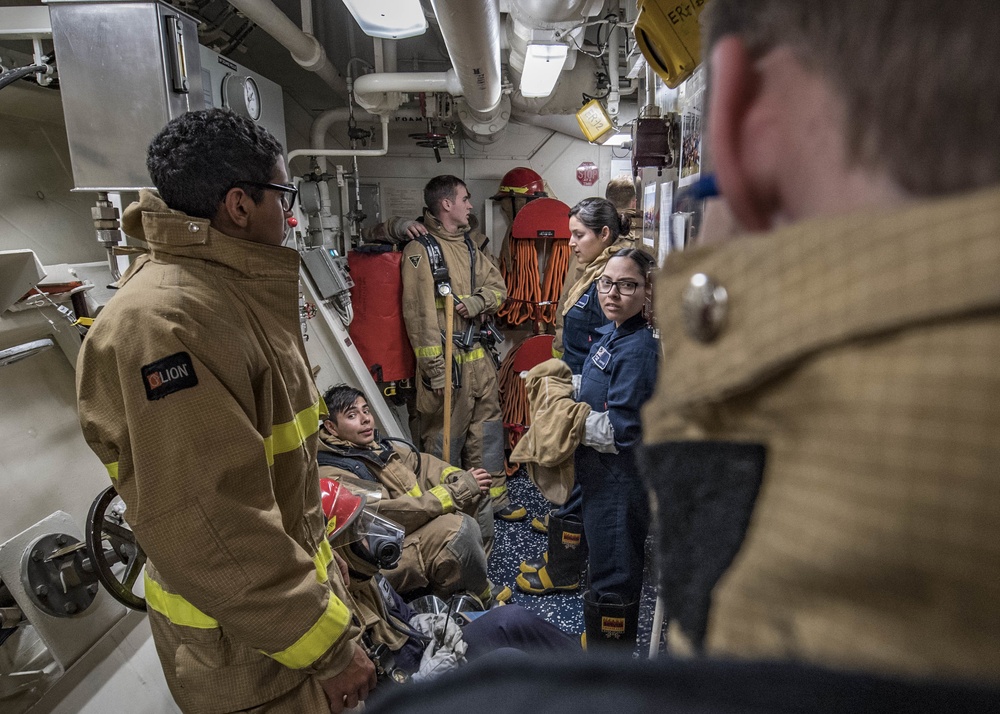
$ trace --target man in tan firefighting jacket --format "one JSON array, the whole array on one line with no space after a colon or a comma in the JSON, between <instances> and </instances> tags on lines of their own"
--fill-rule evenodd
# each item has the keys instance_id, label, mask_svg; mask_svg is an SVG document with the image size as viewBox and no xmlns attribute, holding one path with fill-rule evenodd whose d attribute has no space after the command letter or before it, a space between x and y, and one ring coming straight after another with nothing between
<instances>
[{"instance_id":1,"label":"man in tan firefighting jacket","mask_svg":"<svg viewBox=\"0 0 1000 714\"><path fill-rule=\"evenodd\" d=\"M413 239L404 247L402 260L403 314L409 339L417 357L417 409L422 450L441 456L443 440L445 369L453 369L453 397L451 407L450 461L467 469L482 466L494 476L490 491L495 515L508 520L520 520L527 514L523 506L511 504L507 490L503 458L503 434L496 366L479 336L483 317L495 313L506 298L506 285L494 264L477 246L470 233L469 222L472 206L468 189L458 177L447 175L432 178L424 188L425 211L422 222L393 219L386 224L384 231L393 240ZM454 304L455 365L444 365L445 304L435 287L444 278L450 283Z\"/></svg>"},{"instance_id":2,"label":"man in tan firefighting jacket","mask_svg":"<svg viewBox=\"0 0 1000 714\"><path fill-rule=\"evenodd\" d=\"M464 591L473 594L487 607L494 598L505 600L511 595L509 587L492 588L487 576L487 556L493 540L493 515L487 494L492 482L491 474L480 467L466 472L435 457L378 437L368 403L361 391L347 385L338 385L328 390L323 397L330 417L323 422L318 456L320 477L335 479L355 488L380 490L379 514L398 523L407 532L399 565L384 574L395 590L403 594L426 589L445 599L454 593Z\"/></svg>"},{"instance_id":3,"label":"man in tan firefighting jacket","mask_svg":"<svg viewBox=\"0 0 1000 714\"><path fill-rule=\"evenodd\" d=\"M358 643L342 577L324 535L316 462L319 418L326 411L312 379L301 338L297 309L299 256L281 244L295 194L284 168L280 143L255 123L220 109L188 113L169 123L151 143L146 164L160 195L144 190L124 214L124 229L150 247L119 282L120 290L96 320L85 341L78 364L79 412L85 438L104 464L127 506L127 518L147 556L145 593L155 644L170 690L184 712L340 711L364 699L375 682L374 668Z\"/></svg>"}]
</instances>

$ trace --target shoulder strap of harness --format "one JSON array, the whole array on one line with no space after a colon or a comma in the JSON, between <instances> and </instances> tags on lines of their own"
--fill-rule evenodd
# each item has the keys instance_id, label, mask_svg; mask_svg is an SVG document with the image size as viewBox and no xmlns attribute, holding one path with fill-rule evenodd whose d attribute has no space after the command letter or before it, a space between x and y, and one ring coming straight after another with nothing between
<instances>
[{"instance_id":1,"label":"shoulder strap of harness","mask_svg":"<svg viewBox=\"0 0 1000 714\"><path fill-rule=\"evenodd\" d=\"M464 235L464 241L470 255L470 280L471 282L470 295L475 293L476 289L476 248L470 237L470 232L466 231Z\"/></svg>"},{"instance_id":2,"label":"shoulder strap of harness","mask_svg":"<svg viewBox=\"0 0 1000 714\"><path fill-rule=\"evenodd\" d=\"M428 258L437 294L444 297L452 292L449 273L437 239L428 232L414 238L425 248Z\"/></svg>"}]
</instances>

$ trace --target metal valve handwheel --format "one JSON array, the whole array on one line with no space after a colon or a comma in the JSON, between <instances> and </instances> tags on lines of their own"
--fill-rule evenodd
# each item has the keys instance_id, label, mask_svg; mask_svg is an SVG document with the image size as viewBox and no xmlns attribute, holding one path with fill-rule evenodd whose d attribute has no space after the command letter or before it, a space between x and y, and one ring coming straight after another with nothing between
<instances>
[{"instance_id":1,"label":"metal valve handwheel","mask_svg":"<svg viewBox=\"0 0 1000 714\"><path fill-rule=\"evenodd\" d=\"M86 536L87 548L98 579L107 591L121 604L131 609L146 611L145 599L133 591L146 560L146 555L136 540L133 532L124 519L124 505L113 486L108 486L93 503L88 514Z\"/></svg>"}]
</instances>

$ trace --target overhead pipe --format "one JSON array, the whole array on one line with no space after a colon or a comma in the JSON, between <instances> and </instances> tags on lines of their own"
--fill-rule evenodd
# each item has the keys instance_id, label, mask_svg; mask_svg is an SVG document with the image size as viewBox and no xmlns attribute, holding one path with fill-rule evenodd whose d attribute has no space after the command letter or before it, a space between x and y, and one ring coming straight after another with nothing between
<instances>
[{"instance_id":1,"label":"overhead pipe","mask_svg":"<svg viewBox=\"0 0 1000 714\"><path fill-rule=\"evenodd\" d=\"M480 121L489 121L495 117L501 101L500 38L500 17L498 3L494 0L480 0L476 2L465 0L431 0L449 56L461 86L461 93L473 116Z\"/></svg>"},{"instance_id":2,"label":"overhead pipe","mask_svg":"<svg viewBox=\"0 0 1000 714\"><path fill-rule=\"evenodd\" d=\"M502 93L500 66L500 15L496 0L433 0L434 11L454 69L445 72L403 73L378 73L365 75L355 80L354 92L357 103L372 113L383 114L395 112L402 101L401 93L447 93L464 99L458 106L458 118L473 140L487 143L498 138L508 121L510 112L509 101Z\"/></svg>"},{"instance_id":3,"label":"overhead pipe","mask_svg":"<svg viewBox=\"0 0 1000 714\"><path fill-rule=\"evenodd\" d=\"M341 97L346 99L349 93L346 80L329 60L321 44L313 35L305 33L272 3L268 0L229 0L230 4L277 41L289 51L293 59L303 68L316 74Z\"/></svg>"},{"instance_id":4,"label":"overhead pipe","mask_svg":"<svg viewBox=\"0 0 1000 714\"><path fill-rule=\"evenodd\" d=\"M302 156L329 157L355 156L366 157L376 157L386 155L388 150L388 130L389 118L386 114L381 117L382 133L381 149L317 149L313 148L305 149L299 149L289 152L287 160L289 164L295 158Z\"/></svg>"},{"instance_id":5,"label":"overhead pipe","mask_svg":"<svg viewBox=\"0 0 1000 714\"><path fill-rule=\"evenodd\" d=\"M351 111L349 107L341 107L325 111L315 118L311 126L310 133L310 146L312 150L326 151L326 134L334 124L346 122L350 119ZM326 173L326 153L302 152L305 150L298 150L289 155L289 163L294 156L304 155L317 156L317 160L321 173ZM424 118L419 109L400 109L388 118L403 119ZM354 109L354 118L368 121L381 119L377 116L360 109ZM387 141L382 142L386 145Z\"/></svg>"}]
</instances>

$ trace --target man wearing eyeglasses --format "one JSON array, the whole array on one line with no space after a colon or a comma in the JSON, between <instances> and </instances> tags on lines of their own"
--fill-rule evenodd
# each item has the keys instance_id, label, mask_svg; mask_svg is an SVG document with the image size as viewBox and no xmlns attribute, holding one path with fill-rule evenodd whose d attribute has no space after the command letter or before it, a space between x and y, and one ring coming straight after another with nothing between
<instances>
[{"instance_id":1,"label":"man wearing eyeglasses","mask_svg":"<svg viewBox=\"0 0 1000 714\"><path fill-rule=\"evenodd\" d=\"M184 711L340 711L366 698L375 681L374 668L359 645L341 570L325 540L316 461L319 417L326 411L313 383L300 333L297 308L299 256L281 243L297 190L288 184L280 143L253 122L221 109L188 113L168 124L151 142L146 163L158 193L144 190L122 217L125 232L148 243L150 253L136 260L88 334L78 364L79 413L86 440L105 465L127 508L127 519L148 556L144 590L154 639L169 688Z\"/></svg>"}]
</instances>

